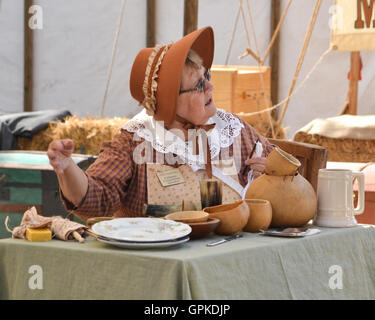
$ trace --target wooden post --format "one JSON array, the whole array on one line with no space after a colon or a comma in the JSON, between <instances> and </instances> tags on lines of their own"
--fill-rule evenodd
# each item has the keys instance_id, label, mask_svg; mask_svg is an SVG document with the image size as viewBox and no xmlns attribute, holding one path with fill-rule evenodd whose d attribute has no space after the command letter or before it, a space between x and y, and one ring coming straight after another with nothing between
<instances>
[{"instance_id":1,"label":"wooden post","mask_svg":"<svg viewBox=\"0 0 375 320\"><path fill-rule=\"evenodd\" d=\"M279 77L279 43L280 35L274 39L274 43L271 50L270 56L271 78L271 100L274 105L278 102ZM275 31L277 26L280 19L280 4L281 0L272 0L271 7L271 28L270 26L271 34L271 38ZM278 119L278 109L274 109L271 113L272 118L276 120Z\"/></svg>"},{"instance_id":2,"label":"wooden post","mask_svg":"<svg viewBox=\"0 0 375 320\"><path fill-rule=\"evenodd\" d=\"M184 0L184 27L183 34L184 36L196 30L197 29L198 21L198 0Z\"/></svg>"},{"instance_id":3,"label":"wooden post","mask_svg":"<svg viewBox=\"0 0 375 320\"><path fill-rule=\"evenodd\" d=\"M358 51L354 51L356 52L351 52L350 74L349 93L349 102L347 114L357 115L358 88L358 85L360 69L360 52Z\"/></svg>"},{"instance_id":4,"label":"wooden post","mask_svg":"<svg viewBox=\"0 0 375 320\"><path fill-rule=\"evenodd\" d=\"M25 0L24 5L24 110L25 112L33 110L33 30L28 26L28 22L30 17L28 12L29 8L33 5L33 0Z\"/></svg>"},{"instance_id":5,"label":"wooden post","mask_svg":"<svg viewBox=\"0 0 375 320\"><path fill-rule=\"evenodd\" d=\"M156 45L155 32L155 24L156 18L155 20L156 13L155 8L156 10L156 0L147 0L147 23L146 27L147 31L146 40L146 46L149 47L153 47Z\"/></svg>"}]
</instances>

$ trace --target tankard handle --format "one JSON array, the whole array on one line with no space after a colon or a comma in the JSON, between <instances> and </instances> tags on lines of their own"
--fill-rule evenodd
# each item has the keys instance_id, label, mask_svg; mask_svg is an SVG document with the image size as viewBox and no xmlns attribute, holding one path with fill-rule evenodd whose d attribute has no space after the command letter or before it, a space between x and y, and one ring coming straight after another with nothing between
<instances>
[{"instance_id":1,"label":"tankard handle","mask_svg":"<svg viewBox=\"0 0 375 320\"><path fill-rule=\"evenodd\" d=\"M364 173L362 172L354 172L352 173L355 181L356 178L358 182L358 201L357 206L353 211L354 215L358 215L363 213L365 208L365 199L364 180Z\"/></svg>"}]
</instances>

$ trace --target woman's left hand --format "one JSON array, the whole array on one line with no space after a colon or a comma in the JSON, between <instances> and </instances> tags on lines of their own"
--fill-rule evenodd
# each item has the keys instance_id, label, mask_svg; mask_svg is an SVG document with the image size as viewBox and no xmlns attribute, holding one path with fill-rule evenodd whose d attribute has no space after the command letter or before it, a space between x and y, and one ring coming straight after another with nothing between
<instances>
[{"instance_id":1,"label":"woman's left hand","mask_svg":"<svg viewBox=\"0 0 375 320\"><path fill-rule=\"evenodd\" d=\"M264 172L265 168L266 161L266 157L256 157L248 159L245 162L246 165L250 166L250 167L253 171L253 177L254 179L260 176Z\"/></svg>"}]
</instances>

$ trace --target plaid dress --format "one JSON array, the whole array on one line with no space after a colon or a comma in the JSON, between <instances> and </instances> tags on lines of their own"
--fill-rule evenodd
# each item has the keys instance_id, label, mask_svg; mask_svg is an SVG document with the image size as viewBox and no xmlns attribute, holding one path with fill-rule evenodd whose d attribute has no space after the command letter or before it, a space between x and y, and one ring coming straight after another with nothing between
<instances>
[{"instance_id":1,"label":"plaid dress","mask_svg":"<svg viewBox=\"0 0 375 320\"><path fill-rule=\"evenodd\" d=\"M140 144L146 142L141 138L134 139L134 134L123 129L112 140L103 143L97 160L85 172L88 178L88 187L87 192L80 204L76 207L66 199L61 192L61 198L66 209L84 221L91 217L107 216L124 217L144 217L145 207L147 203L147 186L146 163L138 164L138 161L134 161L133 156L134 151ZM251 166L245 164L245 160L248 159L252 152L255 144L258 140L262 143L263 149L262 157L267 157L274 147L267 139L260 135L257 131L244 121L240 119L243 126L236 142L240 144L241 167L238 174L238 178L241 185L245 187L248 181L248 173L251 168ZM153 151L153 159L155 162L158 151L152 150L151 143L149 148ZM229 150L229 154L233 157L233 143Z\"/></svg>"}]
</instances>

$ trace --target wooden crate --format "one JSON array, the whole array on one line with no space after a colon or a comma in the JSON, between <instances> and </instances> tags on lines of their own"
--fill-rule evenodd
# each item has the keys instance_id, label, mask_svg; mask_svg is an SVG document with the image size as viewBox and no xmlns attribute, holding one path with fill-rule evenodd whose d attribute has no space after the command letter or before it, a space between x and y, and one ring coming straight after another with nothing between
<instances>
[{"instance_id":1,"label":"wooden crate","mask_svg":"<svg viewBox=\"0 0 375 320\"><path fill-rule=\"evenodd\" d=\"M0 151L0 238L6 238L12 236L5 229L4 222L7 215L10 219L10 227L12 228L20 224L23 214L30 207L35 206L39 214L46 216L60 215L64 217L68 214L62 204L59 194L59 187L56 175L49 163L46 152L28 151ZM97 158L92 156L75 154L72 159L84 170Z\"/></svg>"},{"instance_id":2,"label":"wooden crate","mask_svg":"<svg viewBox=\"0 0 375 320\"><path fill-rule=\"evenodd\" d=\"M213 96L216 106L236 114L242 113L246 114L266 109L270 106L270 67L265 66L261 67L255 66L231 66L213 65L211 69L211 81L214 86ZM252 124L260 120L264 121L268 121L269 111L257 115L246 118L246 121Z\"/></svg>"}]
</instances>

